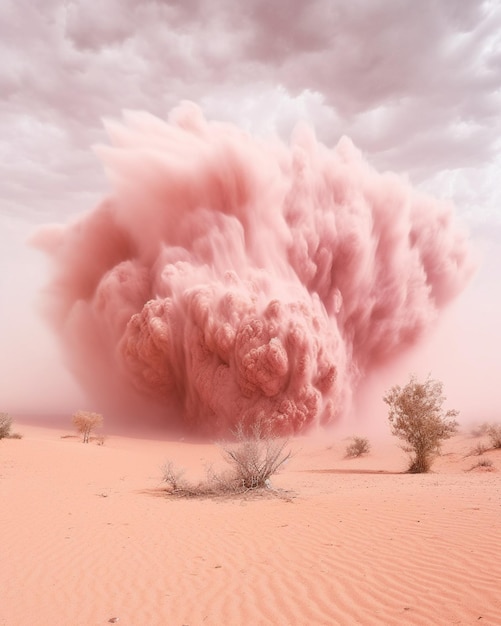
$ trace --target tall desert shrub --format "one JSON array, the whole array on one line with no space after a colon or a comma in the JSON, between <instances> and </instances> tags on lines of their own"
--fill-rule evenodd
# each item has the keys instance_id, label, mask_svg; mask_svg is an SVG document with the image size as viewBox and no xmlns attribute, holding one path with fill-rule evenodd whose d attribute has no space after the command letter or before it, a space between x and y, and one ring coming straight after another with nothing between
<instances>
[{"instance_id":1,"label":"tall desert shrub","mask_svg":"<svg viewBox=\"0 0 501 626\"><path fill-rule=\"evenodd\" d=\"M449 438L457 431L458 425L454 418L458 415L458 411L454 410L444 411L442 407L445 400L442 392L443 386L442 382L429 377L423 382L419 382L413 375L410 380L404 387L395 386L382 398L389 407L389 420L392 434L404 441L403 449L412 455L408 471L416 473L426 472L430 470L434 457L439 454L441 442Z\"/></svg>"}]
</instances>

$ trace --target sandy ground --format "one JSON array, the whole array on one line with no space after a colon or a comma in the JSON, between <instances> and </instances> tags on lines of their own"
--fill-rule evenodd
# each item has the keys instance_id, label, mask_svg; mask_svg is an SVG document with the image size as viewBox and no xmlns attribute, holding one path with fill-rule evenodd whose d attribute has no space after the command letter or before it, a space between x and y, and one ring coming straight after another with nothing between
<instances>
[{"instance_id":1,"label":"sandy ground","mask_svg":"<svg viewBox=\"0 0 501 626\"><path fill-rule=\"evenodd\" d=\"M204 463L218 458L218 450L210 445L109 435L103 445L83 444L69 430L16 424L24 439L0 441L0 525L2 537L0 552L0 625L5 626L89 626L116 623L125 626L212 626L400 625L501 624L501 450L485 454L494 461L495 471L467 471L479 458L464 456L479 440L464 434L450 440L429 475L403 475L407 460L394 438L374 442L369 456L350 460L343 458L346 441L329 434L317 441L302 439L291 443L297 454L272 484L296 493L288 498L195 500L170 498L160 491L161 469L167 458L190 469L194 476L202 473Z\"/></svg>"}]
</instances>

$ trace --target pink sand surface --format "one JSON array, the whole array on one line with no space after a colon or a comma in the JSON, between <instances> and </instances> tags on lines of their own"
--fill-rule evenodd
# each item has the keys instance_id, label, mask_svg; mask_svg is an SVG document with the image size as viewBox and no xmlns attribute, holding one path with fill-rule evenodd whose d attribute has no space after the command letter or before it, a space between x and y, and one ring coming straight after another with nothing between
<instances>
[{"instance_id":1,"label":"pink sand surface","mask_svg":"<svg viewBox=\"0 0 501 626\"><path fill-rule=\"evenodd\" d=\"M394 439L374 441L372 454L354 461L343 458L347 441L333 435L292 441L296 456L273 481L274 486L296 492L291 498L178 499L166 497L161 491L161 467L168 458L188 468L194 477L201 474L205 462L219 459L214 445L109 436L103 445L84 445L68 430L17 424L23 440L0 440L0 526L2 533L0 568L0 625L5 626L97 626L117 617L123 626L320 625L435 625L466 624L500 625L501 615L501 472L466 471L478 458L464 456L477 441L463 433L449 442L429 475L404 475L406 458ZM501 451L486 454L501 469Z\"/></svg>"}]
</instances>

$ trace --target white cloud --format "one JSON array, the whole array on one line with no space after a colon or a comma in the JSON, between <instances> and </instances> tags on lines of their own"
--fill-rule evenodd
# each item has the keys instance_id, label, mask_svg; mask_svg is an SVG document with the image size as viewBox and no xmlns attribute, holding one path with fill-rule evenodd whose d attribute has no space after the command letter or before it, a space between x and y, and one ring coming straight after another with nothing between
<instances>
[{"instance_id":1,"label":"white cloud","mask_svg":"<svg viewBox=\"0 0 501 626\"><path fill-rule=\"evenodd\" d=\"M501 11L497 3L423 0L419 3L391 0L371 3L324 0L276 3L253 0L242 5L226 0L212 3L102 0L98 12L93 4L79 0L32 2L5 0L0 15L2 113L9 126L22 132L2 134L0 150L18 153L14 160L37 162L33 169L42 171L39 184L60 192L61 175L77 189L96 185L98 167L88 147L103 138L101 117L119 115L122 109L144 109L163 117L181 99L191 98L201 103L207 113L242 122L250 129L275 130L287 137L297 119L311 119L325 143L332 143L342 134L348 134L377 165L411 173L416 180L423 180L441 170L486 165L493 159L495 138L499 135ZM12 183L1 195L9 199L13 185L25 186L27 169L2 172ZM30 146L23 140L22 126L29 122L36 130ZM39 193L32 178L31 190L36 197Z\"/></svg>"}]
</instances>

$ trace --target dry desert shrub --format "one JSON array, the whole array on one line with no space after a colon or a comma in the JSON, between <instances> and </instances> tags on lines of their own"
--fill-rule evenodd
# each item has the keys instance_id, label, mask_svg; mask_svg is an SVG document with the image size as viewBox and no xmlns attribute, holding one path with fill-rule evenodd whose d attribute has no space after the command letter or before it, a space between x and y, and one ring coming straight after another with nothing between
<instances>
[{"instance_id":1,"label":"dry desert shrub","mask_svg":"<svg viewBox=\"0 0 501 626\"><path fill-rule=\"evenodd\" d=\"M9 437L12 424L12 419L8 413L0 413L0 439Z\"/></svg>"},{"instance_id":2,"label":"dry desert shrub","mask_svg":"<svg viewBox=\"0 0 501 626\"><path fill-rule=\"evenodd\" d=\"M0 439L4 439L4 438L9 436L12 423L12 419L8 413L0 413Z\"/></svg>"},{"instance_id":3,"label":"dry desert shrub","mask_svg":"<svg viewBox=\"0 0 501 626\"><path fill-rule=\"evenodd\" d=\"M501 448L501 424L494 424L488 426L487 433L489 437L493 448L497 449Z\"/></svg>"},{"instance_id":4,"label":"dry desert shrub","mask_svg":"<svg viewBox=\"0 0 501 626\"><path fill-rule=\"evenodd\" d=\"M163 482L167 483L168 487L171 492L177 492L186 488L187 484L184 478L185 470L181 468L176 468L173 462L168 460L163 467Z\"/></svg>"},{"instance_id":5,"label":"dry desert shrub","mask_svg":"<svg viewBox=\"0 0 501 626\"><path fill-rule=\"evenodd\" d=\"M472 450L471 454L474 455L480 456L486 452L489 449L488 446L481 442L479 442Z\"/></svg>"},{"instance_id":6,"label":"dry desert shrub","mask_svg":"<svg viewBox=\"0 0 501 626\"><path fill-rule=\"evenodd\" d=\"M370 443L368 439L363 437L358 437L354 436L356 437L352 437L352 441L347 447L345 453L346 457L351 458L355 458L370 453Z\"/></svg>"},{"instance_id":7,"label":"dry desert shrub","mask_svg":"<svg viewBox=\"0 0 501 626\"><path fill-rule=\"evenodd\" d=\"M467 471L471 471L478 468L492 469L493 467L493 462L491 459L487 458L480 458L475 464L470 467Z\"/></svg>"},{"instance_id":8,"label":"dry desert shrub","mask_svg":"<svg viewBox=\"0 0 501 626\"><path fill-rule=\"evenodd\" d=\"M184 478L184 469L176 468L170 460L163 466L163 482L167 483L169 492L174 495L208 497L229 494L239 494L252 490L267 489L271 488L270 479L291 457L292 452L286 449L288 442L272 435L270 429L259 422L246 429L241 423L234 432L235 440L229 443L220 444L221 452L224 460L230 465L226 471L216 472L211 465L207 468L205 480L198 483L191 483Z\"/></svg>"},{"instance_id":9,"label":"dry desert shrub","mask_svg":"<svg viewBox=\"0 0 501 626\"><path fill-rule=\"evenodd\" d=\"M82 436L83 443L89 443L91 433L97 428L101 427L103 422L103 416L97 413L79 410L72 416L72 421L76 429Z\"/></svg>"},{"instance_id":10,"label":"dry desert shrub","mask_svg":"<svg viewBox=\"0 0 501 626\"><path fill-rule=\"evenodd\" d=\"M492 425L488 422L483 421L485 422L478 423L472 426L470 430L470 434L474 437L478 437L483 436L488 434L488 431L491 426Z\"/></svg>"},{"instance_id":11,"label":"dry desert shrub","mask_svg":"<svg viewBox=\"0 0 501 626\"><path fill-rule=\"evenodd\" d=\"M443 411L442 406L445 399L442 393L442 383L429 377L422 384L413 375L405 387L395 386L383 397L384 402L389 405L389 418L392 434L404 440L405 444L402 449L411 454L409 471L413 473L429 472L435 456L439 454L441 442L449 438L457 432L458 425L454 418L458 415L458 411L454 410Z\"/></svg>"},{"instance_id":12,"label":"dry desert shrub","mask_svg":"<svg viewBox=\"0 0 501 626\"><path fill-rule=\"evenodd\" d=\"M169 460L163 467L163 476L162 481L167 484L168 494L180 497L216 497L231 494L243 493L234 479L234 476L227 472L218 473L213 470L212 466L207 467L205 480L197 482L191 482L185 478L185 469L175 466L173 462Z\"/></svg>"},{"instance_id":13,"label":"dry desert shrub","mask_svg":"<svg viewBox=\"0 0 501 626\"><path fill-rule=\"evenodd\" d=\"M6 438L11 439L22 439L22 434L15 432L11 432L12 424L12 419L8 413L2 412L0 415L0 439Z\"/></svg>"},{"instance_id":14,"label":"dry desert shrub","mask_svg":"<svg viewBox=\"0 0 501 626\"><path fill-rule=\"evenodd\" d=\"M235 480L243 489L251 489L268 487L270 477L278 472L281 467L290 459L292 452L286 449L289 441L272 436L270 428L263 421L258 421L245 430L244 424L239 424L234 433L237 442L230 444L222 444L222 455L232 468Z\"/></svg>"}]
</instances>

